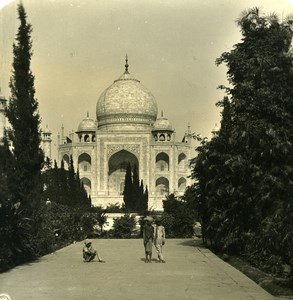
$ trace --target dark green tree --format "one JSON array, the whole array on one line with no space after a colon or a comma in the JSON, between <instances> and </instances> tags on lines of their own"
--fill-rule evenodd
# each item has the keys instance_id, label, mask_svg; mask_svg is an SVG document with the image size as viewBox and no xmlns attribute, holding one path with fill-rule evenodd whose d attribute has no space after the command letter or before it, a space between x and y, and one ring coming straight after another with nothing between
<instances>
[{"instance_id":1,"label":"dark green tree","mask_svg":"<svg viewBox=\"0 0 293 300\"><path fill-rule=\"evenodd\" d=\"M10 195L8 187L8 174L12 171L10 167L10 163L12 158L12 155L9 149L7 138L3 138L3 143L0 147L0 240L1 238L0 253L2 254L7 253L8 248L10 251L11 243L10 245L11 233L13 231L13 227L14 209L12 203L10 199ZM0 271L4 270L5 263L7 263L14 258L8 257L4 257L6 256L0 258L0 264L4 267L0 267Z\"/></svg>"},{"instance_id":2,"label":"dark green tree","mask_svg":"<svg viewBox=\"0 0 293 300\"><path fill-rule=\"evenodd\" d=\"M143 186L143 182L142 184L142 192L143 196L142 197L141 210L142 212L146 212L148 209L148 187L146 186L144 191Z\"/></svg>"},{"instance_id":3,"label":"dark green tree","mask_svg":"<svg viewBox=\"0 0 293 300\"><path fill-rule=\"evenodd\" d=\"M214 248L219 248L221 244L225 244L225 247L231 247L235 240L230 238L230 243L223 238L229 233L237 236L238 227L235 227L232 222L233 218L239 218L239 212L244 215L244 211L237 206L231 206L231 193L233 194L237 182L231 182L231 176L234 176L229 162L233 160L230 151L230 131L232 127L231 120L230 103L227 96L218 105L223 107L221 125L221 130L207 143L206 139L201 139L201 145L196 149L199 153L197 157L190 161L193 166L191 177L199 182L188 188L184 196L186 200L191 198L189 194L194 194L196 201L189 204L194 207L198 214L197 219L201 222L202 226L203 236L209 240ZM219 227L223 230L218 230ZM237 202L240 204L244 202Z\"/></svg>"},{"instance_id":4,"label":"dark green tree","mask_svg":"<svg viewBox=\"0 0 293 300\"><path fill-rule=\"evenodd\" d=\"M12 159L13 159L11 151L9 149L9 143L6 136L4 138L1 145L0 143L0 204L1 202L0 210L1 208L3 203L8 201L11 197L9 190L9 185L8 178L9 176L13 171L11 164Z\"/></svg>"},{"instance_id":5,"label":"dark green tree","mask_svg":"<svg viewBox=\"0 0 293 300\"><path fill-rule=\"evenodd\" d=\"M174 194L170 194L163 202L164 214L164 219L172 220L172 224L169 224L168 227L169 234L178 237L191 237L193 233L193 226L195 219L195 212L188 209L187 202L181 198L177 198Z\"/></svg>"},{"instance_id":6,"label":"dark green tree","mask_svg":"<svg viewBox=\"0 0 293 300\"><path fill-rule=\"evenodd\" d=\"M85 209L91 207L91 201L84 187L84 185L79 176L79 172L75 173L72 158L68 171L64 169L64 163L65 162L61 161L61 166L59 169L55 160L54 169L49 169L42 173L43 183L45 189L42 196L45 202L48 200L57 203L75 208L81 208Z\"/></svg>"},{"instance_id":7,"label":"dark green tree","mask_svg":"<svg viewBox=\"0 0 293 300\"><path fill-rule=\"evenodd\" d=\"M125 214L125 215L119 218L114 219L113 230L114 236L118 238L130 238L133 231L134 231L136 223L135 216L130 216L129 214Z\"/></svg>"},{"instance_id":8,"label":"dark green tree","mask_svg":"<svg viewBox=\"0 0 293 300\"><path fill-rule=\"evenodd\" d=\"M16 37L16 41L13 45L13 52L14 56L12 68L12 75L10 81L11 97L6 111L6 115L11 126L9 137L13 146L13 158L11 162L14 171L9 179L11 187L11 196L14 203L19 202L22 208L30 214L39 197L42 188L40 185L40 177L43 160L43 153L40 147L41 138L39 126L40 124L40 117L38 111L38 103L35 97L34 77L30 69L32 53L32 46L31 37L32 27L27 21L27 16L23 5L19 4L17 9L20 23Z\"/></svg>"},{"instance_id":9,"label":"dark green tree","mask_svg":"<svg viewBox=\"0 0 293 300\"><path fill-rule=\"evenodd\" d=\"M126 211L130 211L132 208L132 194L133 196L132 187L132 180L131 167L130 163L128 163L125 176L124 190L123 195L123 199L125 206Z\"/></svg>"},{"instance_id":10,"label":"dark green tree","mask_svg":"<svg viewBox=\"0 0 293 300\"><path fill-rule=\"evenodd\" d=\"M292 221L293 209L293 170L292 166L293 156L293 61L290 47L292 39L292 18L281 22L275 14L262 15L257 7L244 12L237 22L243 36L241 42L235 45L232 51L223 53L216 64L226 64L228 68L227 75L230 87L222 87L229 97L229 101L224 99L222 103L223 108L222 123L218 136L199 148L199 156L195 163L193 176L199 180L195 189L198 195L202 216L205 220L206 236L221 250L239 251L249 253L252 260L263 266L279 266L278 272L282 272L280 265L293 264L292 251L288 250L293 243L293 225Z\"/></svg>"},{"instance_id":11,"label":"dark green tree","mask_svg":"<svg viewBox=\"0 0 293 300\"><path fill-rule=\"evenodd\" d=\"M104 209L101 206L91 207L91 211L95 213L95 216L97 220L97 224L99 225L101 233L103 232L103 228L107 221L106 211L108 210Z\"/></svg>"},{"instance_id":12,"label":"dark green tree","mask_svg":"<svg viewBox=\"0 0 293 300\"><path fill-rule=\"evenodd\" d=\"M72 155L70 157L69 166L67 174L68 186L68 196L70 203L67 204L74 206L78 206L80 203L80 182L76 180L76 176L74 167L74 163Z\"/></svg>"},{"instance_id":13,"label":"dark green tree","mask_svg":"<svg viewBox=\"0 0 293 300\"><path fill-rule=\"evenodd\" d=\"M59 169L57 169L58 178L57 180L58 188L57 186L58 191L57 193L59 200L58 198L58 203L65 205L70 205L71 201L72 200L68 197L69 193L69 186L67 180L67 172L65 169L64 165L64 161L62 159L61 164L61 165Z\"/></svg>"},{"instance_id":14,"label":"dark green tree","mask_svg":"<svg viewBox=\"0 0 293 300\"><path fill-rule=\"evenodd\" d=\"M141 208L142 196L139 178L138 170L136 165L134 165L133 170L132 190L131 205L132 210L135 211L140 211Z\"/></svg>"}]
</instances>

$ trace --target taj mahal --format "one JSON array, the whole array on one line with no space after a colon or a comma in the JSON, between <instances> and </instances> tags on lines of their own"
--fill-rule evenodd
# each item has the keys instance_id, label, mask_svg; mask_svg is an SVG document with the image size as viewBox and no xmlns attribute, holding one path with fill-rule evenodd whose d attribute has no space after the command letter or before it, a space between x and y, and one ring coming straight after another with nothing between
<instances>
[{"instance_id":1,"label":"taj mahal","mask_svg":"<svg viewBox=\"0 0 293 300\"><path fill-rule=\"evenodd\" d=\"M191 138L189 125L180 141L176 141L175 131L169 121L162 112L158 114L158 108L156 100L151 92L137 79L132 76L129 71L128 60L126 55L125 72L100 94L96 106L96 119L91 119L89 114L78 124L76 132L72 132L66 136L62 124L61 132L58 136L58 165L63 161L66 169L72 156L75 170L78 170L80 178L92 201L92 205L105 207L110 204L122 204L126 169L128 164L137 169L139 178L148 189L148 203L149 209L162 210L163 201L169 193L173 193L180 196L191 183L189 178L190 172L189 162L192 153ZM47 128L42 131L42 148L46 157L51 158L51 131ZM3 137L5 122L4 110L6 105L6 99L0 96L0 138Z\"/></svg>"},{"instance_id":2,"label":"taj mahal","mask_svg":"<svg viewBox=\"0 0 293 300\"><path fill-rule=\"evenodd\" d=\"M139 177L148 188L149 194L149 209L162 210L162 200L170 193L183 194L186 186L190 184L188 175L190 175L189 160L191 156L191 140L187 131L179 143L175 139L175 133L169 120L163 116L162 112L158 118L158 108L156 100L150 91L137 79L132 77L129 71L128 61L126 56L125 72L101 93L96 105L96 119L91 119L88 114L80 123L76 132L65 136L63 125L58 139L58 161L64 160L65 165L69 163L70 157L72 156L75 168L79 170L80 178L91 197L93 205L105 206L117 203L122 204L125 176L128 163L132 166L136 165Z\"/></svg>"}]
</instances>

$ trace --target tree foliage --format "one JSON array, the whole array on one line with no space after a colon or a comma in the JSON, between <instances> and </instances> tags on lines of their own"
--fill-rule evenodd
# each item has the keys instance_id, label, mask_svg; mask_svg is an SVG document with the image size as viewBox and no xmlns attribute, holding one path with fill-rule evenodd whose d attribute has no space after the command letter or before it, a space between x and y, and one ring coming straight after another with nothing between
<instances>
[{"instance_id":1,"label":"tree foliage","mask_svg":"<svg viewBox=\"0 0 293 300\"><path fill-rule=\"evenodd\" d=\"M133 170L133 172L130 164L129 162L128 164L125 176L124 192L123 193L124 197L123 198L125 207L125 211L132 212L130 211L143 213L144 212L148 209L148 190L146 185L146 189L144 189L143 180L140 181L138 172L137 167L138 166L134 165Z\"/></svg>"},{"instance_id":2,"label":"tree foliage","mask_svg":"<svg viewBox=\"0 0 293 300\"><path fill-rule=\"evenodd\" d=\"M257 7L244 12L237 22L243 36L241 42L235 45L233 50L223 53L215 63L224 64L228 67L227 75L229 83L228 87L221 86L228 95L218 103L222 108L221 130L208 142L203 142L197 149L200 155L192 161L193 167L192 177L198 181L192 188L196 195L196 205L202 222L205 238L216 250L246 253L255 264L265 261L264 267L271 268L277 260L279 267L278 272L282 272L282 265L293 265L293 253L289 249L293 242L293 122L293 61L290 47L292 39L292 19L280 22L275 14L262 15Z\"/></svg>"},{"instance_id":3,"label":"tree foliage","mask_svg":"<svg viewBox=\"0 0 293 300\"><path fill-rule=\"evenodd\" d=\"M34 77L30 69L32 53L32 44L31 40L32 26L26 22L26 13L22 4L17 7L20 23L13 48L14 57L10 82L11 94L6 112L6 115L11 126L0 147L0 267L1 271L17 264L25 262L54 250L82 237L80 230L80 218L82 213L91 206L90 199L81 183L78 175L71 166L70 172L65 170L63 161L60 170L55 161L55 167L51 169L51 161L47 160L43 163L43 154L40 148L41 137L39 128L40 118L38 111L38 103L35 98Z\"/></svg>"},{"instance_id":4,"label":"tree foliage","mask_svg":"<svg viewBox=\"0 0 293 300\"><path fill-rule=\"evenodd\" d=\"M163 225L166 226L166 233L168 236L179 237L191 237L193 234L193 227L195 220L196 216L194 210L190 209L189 199L185 198L178 198L173 194L169 194L165 201L163 199L163 204L164 212L162 218Z\"/></svg>"},{"instance_id":5,"label":"tree foliage","mask_svg":"<svg viewBox=\"0 0 293 300\"><path fill-rule=\"evenodd\" d=\"M118 238L130 238L133 231L135 227L136 223L135 216L133 215L125 214L125 215L119 218L114 219L113 230L114 236Z\"/></svg>"},{"instance_id":6,"label":"tree foliage","mask_svg":"<svg viewBox=\"0 0 293 300\"><path fill-rule=\"evenodd\" d=\"M43 172L42 177L42 182L45 188L42 194L42 199L44 202L49 201L72 207L76 207L84 209L90 208L91 206L90 198L87 193L84 187L82 182L80 181L79 174L74 172L73 162L71 157L71 166L68 171L64 169L64 163L62 162L59 169L55 160L54 168L49 168Z\"/></svg>"},{"instance_id":7,"label":"tree foliage","mask_svg":"<svg viewBox=\"0 0 293 300\"><path fill-rule=\"evenodd\" d=\"M123 196L123 200L125 205L125 209L129 210L130 209L133 207L132 198L132 188L133 184L131 170L131 166L128 162L125 177L124 189Z\"/></svg>"},{"instance_id":8,"label":"tree foliage","mask_svg":"<svg viewBox=\"0 0 293 300\"><path fill-rule=\"evenodd\" d=\"M18 15L20 23L16 37L16 41L13 45L13 53L14 55L10 83L11 95L6 112L6 115L11 126L9 133L9 137L12 144L12 158L11 163L13 167L13 172L9 178L12 200L15 203L19 202L23 209L27 210L27 214L32 212L32 202L37 200L41 190L40 181L40 173L43 161L43 153L40 147L41 137L39 128L40 122L40 117L38 111L38 103L35 97L34 77L30 69L32 50L31 34L32 30L31 25L27 23L27 18L25 10L22 4L18 4Z\"/></svg>"}]
</instances>

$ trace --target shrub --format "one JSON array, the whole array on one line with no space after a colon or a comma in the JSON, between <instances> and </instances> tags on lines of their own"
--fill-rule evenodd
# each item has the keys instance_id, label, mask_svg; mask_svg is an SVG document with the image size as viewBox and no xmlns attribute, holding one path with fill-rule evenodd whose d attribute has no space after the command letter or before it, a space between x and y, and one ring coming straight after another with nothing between
<instances>
[{"instance_id":1,"label":"shrub","mask_svg":"<svg viewBox=\"0 0 293 300\"><path fill-rule=\"evenodd\" d=\"M96 214L91 212L87 212L83 214L81 218L81 223L82 230L85 236L89 236L93 233L94 229L94 226L98 223L97 221Z\"/></svg>"},{"instance_id":2,"label":"shrub","mask_svg":"<svg viewBox=\"0 0 293 300\"><path fill-rule=\"evenodd\" d=\"M135 228L136 223L135 216L130 216L129 214L125 214L125 215L119 218L117 218L114 220L113 229L113 233L114 237L119 238L130 238L132 233Z\"/></svg>"}]
</instances>

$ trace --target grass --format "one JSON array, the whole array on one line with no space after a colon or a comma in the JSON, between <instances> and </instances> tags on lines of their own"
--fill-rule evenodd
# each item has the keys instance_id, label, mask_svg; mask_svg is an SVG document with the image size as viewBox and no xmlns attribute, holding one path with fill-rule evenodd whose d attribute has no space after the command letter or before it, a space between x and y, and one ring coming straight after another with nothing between
<instances>
[{"instance_id":1,"label":"grass","mask_svg":"<svg viewBox=\"0 0 293 300\"><path fill-rule=\"evenodd\" d=\"M224 255L218 255L219 257L244 274L259 285L264 289L274 296L291 297L288 299L293 299L293 279L286 279L277 277L272 274L266 273L259 269L254 267L247 262L241 257Z\"/></svg>"}]
</instances>

